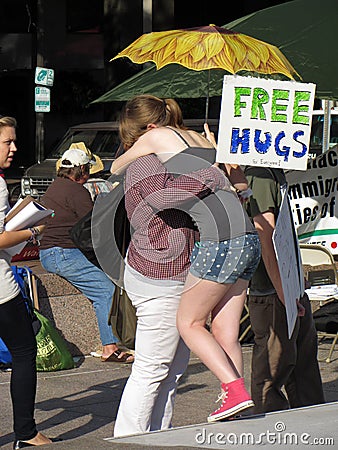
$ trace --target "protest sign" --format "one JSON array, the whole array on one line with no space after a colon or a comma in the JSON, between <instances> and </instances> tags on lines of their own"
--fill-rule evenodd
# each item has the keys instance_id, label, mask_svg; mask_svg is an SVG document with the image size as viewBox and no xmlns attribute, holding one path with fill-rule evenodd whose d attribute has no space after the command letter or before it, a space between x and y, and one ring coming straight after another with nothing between
<instances>
[{"instance_id":1,"label":"protest sign","mask_svg":"<svg viewBox=\"0 0 338 450\"><path fill-rule=\"evenodd\" d=\"M287 169L306 170L311 130L311 121L315 92L315 85L311 83L301 83L293 81L284 81L250 77L232 76L224 76L218 140L217 162L233 163L243 165L260 166Z\"/></svg>"},{"instance_id":2,"label":"protest sign","mask_svg":"<svg viewBox=\"0 0 338 450\"><path fill-rule=\"evenodd\" d=\"M288 201L287 189L282 190L282 200L276 226L273 232L273 242L280 274L284 296L288 328L288 336L291 337L297 318L298 312L296 300L301 298L304 292L304 284L299 247L291 216L291 212Z\"/></svg>"},{"instance_id":3,"label":"protest sign","mask_svg":"<svg viewBox=\"0 0 338 450\"><path fill-rule=\"evenodd\" d=\"M306 172L292 171L287 171L286 176L288 184L288 190L293 216L295 226L299 241L303 243L319 244L328 248L333 255L338 255L338 145L313 159L308 161L308 168Z\"/></svg>"}]
</instances>

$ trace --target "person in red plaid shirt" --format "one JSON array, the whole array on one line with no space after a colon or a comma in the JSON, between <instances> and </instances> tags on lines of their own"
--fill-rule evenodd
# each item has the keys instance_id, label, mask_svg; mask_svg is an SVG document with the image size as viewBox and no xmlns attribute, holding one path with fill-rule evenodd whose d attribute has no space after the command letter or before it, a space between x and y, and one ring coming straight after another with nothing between
<instances>
[{"instance_id":1,"label":"person in red plaid shirt","mask_svg":"<svg viewBox=\"0 0 338 450\"><path fill-rule=\"evenodd\" d=\"M121 140L127 152L114 162L111 169L112 173L119 173L132 161L126 172L125 205L133 231L127 257L124 282L126 290L137 311L138 321L136 335L135 362L121 399L114 430L115 436L170 428L177 382L187 366L189 355L186 345L196 353L221 381L224 394L222 408L209 416L211 422L235 414L253 404L244 386L241 348L238 342L238 330L248 282L259 260L260 250L258 237L225 173L213 164L215 160L215 148L205 137L184 127L179 107L174 100L162 100L145 94L127 102L120 119L120 132ZM206 330L205 325L211 310L213 314L213 335ZM233 182L246 188L245 177L237 179L233 176ZM201 236L199 241L190 216L197 222ZM228 389L231 395L230 406L225 399ZM238 169L233 172L237 175L242 171ZM179 338L178 328L184 340Z\"/></svg>"}]
</instances>

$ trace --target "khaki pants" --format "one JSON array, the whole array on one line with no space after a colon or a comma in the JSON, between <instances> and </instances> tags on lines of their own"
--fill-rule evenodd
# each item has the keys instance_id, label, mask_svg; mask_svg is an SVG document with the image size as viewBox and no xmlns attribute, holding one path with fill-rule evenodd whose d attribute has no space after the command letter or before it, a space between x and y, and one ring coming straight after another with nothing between
<instances>
[{"instance_id":1,"label":"khaki pants","mask_svg":"<svg viewBox=\"0 0 338 450\"><path fill-rule=\"evenodd\" d=\"M249 296L248 303L252 328L255 340L252 357L251 382L251 393L255 406L254 413L260 413L325 403L317 357L317 336L308 295L304 295L301 301L306 310L305 317L298 317L290 340L288 336L286 311L276 294L265 296ZM283 386L287 395L282 392Z\"/></svg>"}]
</instances>

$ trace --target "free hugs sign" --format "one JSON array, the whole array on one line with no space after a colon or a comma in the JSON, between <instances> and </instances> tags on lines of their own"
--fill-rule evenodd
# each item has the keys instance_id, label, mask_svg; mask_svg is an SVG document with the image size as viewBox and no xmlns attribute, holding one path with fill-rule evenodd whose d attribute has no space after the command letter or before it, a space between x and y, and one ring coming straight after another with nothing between
<instances>
[{"instance_id":1,"label":"free hugs sign","mask_svg":"<svg viewBox=\"0 0 338 450\"><path fill-rule=\"evenodd\" d=\"M224 76L218 140L217 162L223 162L244 165L272 167L284 169L306 170L307 166L315 88L315 84L290 81L284 81L229 75Z\"/></svg>"}]
</instances>

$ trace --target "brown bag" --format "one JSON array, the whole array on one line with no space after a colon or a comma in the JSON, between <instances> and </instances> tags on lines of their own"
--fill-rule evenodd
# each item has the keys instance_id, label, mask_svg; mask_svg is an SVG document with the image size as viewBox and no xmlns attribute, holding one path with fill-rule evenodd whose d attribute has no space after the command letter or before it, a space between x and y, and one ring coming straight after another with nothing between
<instances>
[{"instance_id":1,"label":"brown bag","mask_svg":"<svg viewBox=\"0 0 338 450\"><path fill-rule=\"evenodd\" d=\"M137 320L136 311L124 289L116 286L113 296L112 306L109 319L109 322L112 328L114 334L125 347L134 350L135 348L135 337Z\"/></svg>"}]
</instances>

